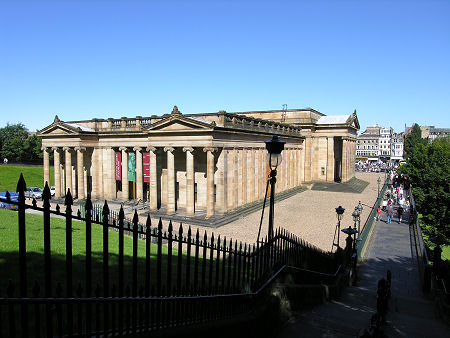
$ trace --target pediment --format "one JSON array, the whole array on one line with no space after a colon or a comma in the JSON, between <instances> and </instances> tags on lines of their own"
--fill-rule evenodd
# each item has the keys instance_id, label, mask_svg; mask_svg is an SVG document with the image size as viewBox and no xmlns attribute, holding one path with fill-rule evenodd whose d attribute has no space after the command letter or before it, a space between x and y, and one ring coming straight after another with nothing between
<instances>
[{"instance_id":1,"label":"pediment","mask_svg":"<svg viewBox=\"0 0 450 338\"><path fill-rule=\"evenodd\" d=\"M155 123L151 125L148 129L150 131L185 131L192 130L211 129L213 126L213 124L186 117L180 116L170 116Z\"/></svg>"},{"instance_id":2,"label":"pediment","mask_svg":"<svg viewBox=\"0 0 450 338\"><path fill-rule=\"evenodd\" d=\"M39 132L39 136L50 135L75 135L79 134L79 131L60 122L56 123L54 123L47 127L43 129Z\"/></svg>"}]
</instances>

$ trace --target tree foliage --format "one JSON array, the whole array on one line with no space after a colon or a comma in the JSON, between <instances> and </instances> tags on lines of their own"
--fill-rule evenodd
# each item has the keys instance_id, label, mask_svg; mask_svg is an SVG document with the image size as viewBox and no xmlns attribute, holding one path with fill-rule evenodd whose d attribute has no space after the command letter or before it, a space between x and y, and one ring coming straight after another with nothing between
<instances>
[{"instance_id":1,"label":"tree foliage","mask_svg":"<svg viewBox=\"0 0 450 338\"><path fill-rule=\"evenodd\" d=\"M0 153L1 159L6 157L9 161L23 163L39 162L43 157L41 149L41 139L35 135L29 136L28 130L22 123L12 124L8 124L4 127L0 129Z\"/></svg>"},{"instance_id":2,"label":"tree foliage","mask_svg":"<svg viewBox=\"0 0 450 338\"><path fill-rule=\"evenodd\" d=\"M412 153L413 153L415 148L418 144L422 144L424 145L427 143L425 139L422 138L422 135L420 127L416 122L413 127L411 133L408 134L405 139L404 147L404 151L406 155L406 158L409 158Z\"/></svg>"},{"instance_id":3,"label":"tree foliage","mask_svg":"<svg viewBox=\"0 0 450 338\"><path fill-rule=\"evenodd\" d=\"M409 176L412 184L412 189L416 204L417 209L422 215L422 219L425 223L426 232L431 236L435 236L439 234L450 239L450 214L449 210L450 202L450 138L446 138L436 139L433 143L429 144L417 143L409 155L407 164L401 167L399 172Z\"/></svg>"}]
</instances>

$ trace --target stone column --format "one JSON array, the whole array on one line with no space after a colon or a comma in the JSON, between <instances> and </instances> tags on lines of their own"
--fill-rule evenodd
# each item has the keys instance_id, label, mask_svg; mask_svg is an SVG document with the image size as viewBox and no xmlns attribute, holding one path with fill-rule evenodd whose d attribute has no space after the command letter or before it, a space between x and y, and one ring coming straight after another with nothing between
<instances>
[{"instance_id":1,"label":"stone column","mask_svg":"<svg viewBox=\"0 0 450 338\"><path fill-rule=\"evenodd\" d=\"M304 141L300 148L300 184L304 183L306 181L305 174L305 160L305 146Z\"/></svg>"},{"instance_id":2,"label":"stone column","mask_svg":"<svg viewBox=\"0 0 450 338\"><path fill-rule=\"evenodd\" d=\"M102 172L103 170L103 178L101 175L99 179L103 182L103 186L104 198L108 200L116 199L116 191L115 168L115 152L113 148L109 147L105 147L103 150L103 164L102 162L103 167Z\"/></svg>"},{"instance_id":3,"label":"stone column","mask_svg":"<svg viewBox=\"0 0 450 338\"><path fill-rule=\"evenodd\" d=\"M297 169L298 171L297 158L297 147L295 146L292 151L292 166L293 164L292 177L293 187L297 187L298 185L298 176Z\"/></svg>"},{"instance_id":4,"label":"stone column","mask_svg":"<svg viewBox=\"0 0 450 338\"><path fill-rule=\"evenodd\" d=\"M261 174L260 173L261 169L260 162L260 153L261 155L259 148L253 148L254 164L254 188L255 186L254 199L255 201L260 199L262 194L260 190L261 186L260 182L261 178Z\"/></svg>"},{"instance_id":5,"label":"stone column","mask_svg":"<svg viewBox=\"0 0 450 338\"><path fill-rule=\"evenodd\" d=\"M150 192L150 211L156 211L157 209L157 200L158 196L157 187L157 167L156 148L154 147L147 147L147 149L146 150L150 152L150 182L149 186Z\"/></svg>"},{"instance_id":6,"label":"stone column","mask_svg":"<svg viewBox=\"0 0 450 338\"><path fill-rule=\"evenodd\" d=\"M247 151L244 147L240 153L241 157L240 162L242 164L240 167L241 172L240 174L242 178L242 185L240 186L242 199L242 205L248 204L247 191Z\"/></svg>"},{"instance_id":7,"label":"stone column","mask_svg":"<svg viewBox=\"0 0 450 338\"><path fill-rule=\"evenodd\" d=\"M74 147L77 152L77 190L78 194L77 198L82 201L85 197L84 176L84 163L83 152L87 149L84 147Z\"/></svg>"},{"instance_id":8,"label":"stone column","mask_svg":"<svg viewBox=\"0 0 450 338\"><path fill-rule=\"evenodd\" d=\"M53 147L52 149L54 152L54 173L55 193L55 198L60 198L61 194L61 172L60 153L58 147Z\"/></svg>"},{"instance_id":9,"label":"stone column","mask_svg":"<svg viewBox=\"0 0 450 338\"><path fill-rule=\"evenodd\" d=\"M210 218L214 216L214 156L213 152L217 149L209 147L208 147L203 149L203 151L207 153L207 203L206 218Z\"/></svg>"},{"instance_id":10,"label":"stone column","mask_svg":"<svg viewBox=\"0 0 450 338\"><path fill-rule=\"evenodd\" d=\"M305 142L303 149L304 155L304 166L303 164L304 170L304 181L308 182L312 180L311 173L311 150L312 146L311 137L309 136L310 137L306 137Z\"/></svg>"},{"instance_id":11,"label":"stone column","mask_svg":"<svg viewBox=\"0 0 450 338\"><path fill-rule=\"evenodd\" d=\"M125 147L121 147L118 149L122 151L122 192L121 197L122 201L127 201L129 197L129 192L128 171L128 157L127 148Z\"/></svg>"},{"instance_id":12,"label":"stone column","mask_svg":"<svg viewBox=\"0 0 450 338\"><path fill-rule=\"evenodd\" d=\"M227 166L227 208L230 210L235 208L236 206L236 187L235 178L236 180L235 171L235 161L236 157L235 154L235 150L236 149L232 148L227 150L228 153L227 158L228 163Z\"/></svg>"},{"instance_id":13,"label":"stone column","mask_svg":"<svg viewBox=\"0 0 450 338\"><path fill-rule=\"evenodd\" d=\"M264 148L260 148L262 149L259 149L261 161L260 164L261 171L260 182L261 186L260 187L261 193L259 198L262 199L265 197L266 190L268 178L268 174L267 170L268 166L267 159L267 152Z\"/></svg>"},{"instance_id":14,"label":"stone column","mask_svg":"<svg viewBox=\"0 0 450 338\"><path fill-rule=\"evenodd\" d=\"M71 151L70 147L64 147L65 155L65 174L66 182L65 187L66 185L66 190L64 193L65 196L67 193L67 191L70 187L72 197L74 193L72 187L72 166Z\"/></svg>"},{"instance_id":15,"label":"stone column","mask_svg":"<svg viewBox=\"0 0 450 338\"><path fill-rule=\"evenodd\" d=\"M99 180L98 167L98 163L99 149L97 148L93 148L91 156L91 180L92 184L91 189L91 199L95 199L99 197L98 190Z\"/></svg>"},{"instance_id":16,"label":"stone column","mask_svg":"<svg viewBox=\"0 0 450 338\"><path fill-rule=\"evenodd\" d=\"M217 163L216 184L216 211L219 215L223 215L226 211L227 207L227 188L226 190L227 184L227 151L223 147L218 159Z\"/></svg>"},{"instance_id":17,"label":"stone column","mask_svg":"<svg viewBox=\"0 0 450 338\"><path fill-rule=\"evenodd\" d=\"M143 200L143 161L142 148L140 147L134 147L133 149L136 153L136 198L139 200Z\"/></svg>"},{"instance_id":18,"label":"stone column","mask_svg":"<svg viewBox=\"0 0 450 338\"><path fill-rule=\"evenodd\" d=\"M342 175L341 180L342 182L346 182L347 180L347 141L344 137L342 140L342 170L341 168Z\"/></svg>"},{"instance_id":19,"label":"stone column","mask_svg":"<svg viewBox=\"0 0 450 338\"><path fill-rule=\"evenodd\" d=\"M97 191L96 198L105 198L104 192L104 188L103 184L104 180L103 173L103 149L101 148L96 148L95 151L97 154L95 158L94 158L96 162L96 169L97 175L96 173L97 181Z\"/></svg>"},{"instance_id":20,"label":"stone column","mask_svg":"<svg viewBox=\"0 0 450 338\"><path fill-rule=\"evenodd\" d=\"M255 199L255 158L254 149L252 148L248 148L247 151L247 203L252 203Z\"/></svg>"},{"instance_id":21,"label":"stone column","mask_svg":"<svg viewBox=\"0 0 450 338\"><path fill-rule=\"evenodd\" d=\"M50 169L49 152L49 148L45 147L42 147L43 153L43 157L44 175L44 187L46 182L50 188Z\"/></svg>"},{"instance_id":22,"label":"stone column","mask_svg":"<svg viewBox=\"0 0 450 338\"><path fill-rule=\"evenodd\" d=\"M327 160L326 177L326 181L329 182L333 182L334 180L334 164L335 166L334 159L334 138L332 137L328 137L327 140Z\"/></svg>"},{"instance_id":23,"label":"stone column","mask_svg":"<svg viewBox=\"0 0 450 338\"><path fill-rule=\"evenodd\" d=\"M194 157L193 153L194 149L191 147L184 147L183 150L186 154L186 216L193 216L195 212L195 205L194 186L195 182L194 167Z\"/></svg>"},{"instance_id":24,"label":"stone column","mask_svg":"<svg viewBox=\"0 0 450 338\"><path fill-rule=\"evenodd\" d=\"M167 192L166 190L167 196L166 200L167 202L167 214L170 215L175 214L175 178L176 180L175 171L174 156L173 151L174 153L174 147L165 147L164 150L167 154Z\"/></svg>"}]
</instances>

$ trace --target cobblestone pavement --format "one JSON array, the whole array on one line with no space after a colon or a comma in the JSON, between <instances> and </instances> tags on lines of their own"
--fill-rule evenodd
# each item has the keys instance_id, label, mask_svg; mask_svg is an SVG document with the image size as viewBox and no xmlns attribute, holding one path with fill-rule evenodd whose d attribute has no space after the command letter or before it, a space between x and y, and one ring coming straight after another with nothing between
<instances>
[{"instance_id":1,"label":"cobblestone pavement","mask_svg":"<svg viewBox=\"0 0 450 338\"><path fill-rule=\"evenodd\" d=\"M310 243L327 251L331 250L335 230L337 222L335 208L340 205L346 209L341 224L341 229L353 224L351 213L360 200L364 207L361 218L362 222L366 220L377 197L377 180L379 176L384 181L384 173L356 173L357 178L369 183L362 193L348 193L325 191L307 190L275 204L275 227L281 227L291 232ZM194 233L198 228L202 235L206 231L208 236L214 232L215 238L219 234L227 238L252 244L256 242L261 216L261 209L238 220L214 229L200 226L190 226ZM267 203L261 231L261 235L266 236L268 229L268 205ZM345 246L345 236L340 235L340 247ZM139 221L145 224L145 217L141 216ZM152 219L152 225L156 225L157 219ZM162 223L167 227L167 222ZM126 217L132 218L131 214Z\"/></svg>"}]
</instances>

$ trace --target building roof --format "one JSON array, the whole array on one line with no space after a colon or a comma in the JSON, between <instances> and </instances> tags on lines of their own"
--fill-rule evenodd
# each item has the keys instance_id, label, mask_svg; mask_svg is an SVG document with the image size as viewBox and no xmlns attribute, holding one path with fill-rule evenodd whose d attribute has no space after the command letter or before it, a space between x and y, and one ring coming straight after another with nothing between
<instances>
[{"instance_id":1,"label":"building roof","mask_svg":"<svg viewBox=\"0 0 450 338\"><path fill-rule=\"evenodd\" d=\"M346 124L348 120L351 115L336 115L334 116L321 116L317 122L317 124Z\"/></svg>"},{"instance_id":2,"label":"building roof","mask_svg":"<svg viewBox=\"0 0 450 338\"><path fill-rule=\"evenodd\" d=\"M64 123L67 125L73 128L80 129L82 131L91 132L95 132L95 130L91 128L81 125L73 123Z\"/></svg>"}]
</instances>

